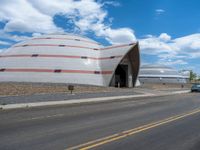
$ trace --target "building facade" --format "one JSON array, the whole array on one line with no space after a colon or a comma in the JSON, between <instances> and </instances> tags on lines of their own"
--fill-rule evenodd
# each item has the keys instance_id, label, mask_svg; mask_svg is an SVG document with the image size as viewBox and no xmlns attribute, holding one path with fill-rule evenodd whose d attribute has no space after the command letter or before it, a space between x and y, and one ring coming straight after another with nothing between
<instances>
[{"instance_id":1,"label":"building facade","mask_svg":"<svg viewBox=\"0 0 200 150\"><path fill-rule=\"evenodd\" d=\"M142 84L147 83L158 83L167 84L167 83L182 84L187 83L187 79L177 71L174 69L173 68L162 65L145 65L140 68L139 79L139 80Z\"/></svg>"},{"instance_id":2,"label":"building facade","mask_svg":"<svg viewBox=\"0 0 200 150\"><path fill-rule=\"evenodd\" d=\"M182 70L178 72L185 78L187 83L191 82L190 81L190 74L191 70Z\"/></svg>"},{"instance_id":3,"label":"building facade","mask_svg":"<svg viewBox=\"0 0 200 150\"><path fill-rule=\"evenodd\" d=\"M16 44L0 54L0 82L37 82L44 83L42 82L56 83L79 84L88 85L105 86L109 86L132 87L136 85L140 63L139 44L135 43L105 47L98 43L88 38L80 36L67 34L62 35L60 34L52 34L50 35L43 35L40 37L35 38Z\"/></svg>"}]
</instances>

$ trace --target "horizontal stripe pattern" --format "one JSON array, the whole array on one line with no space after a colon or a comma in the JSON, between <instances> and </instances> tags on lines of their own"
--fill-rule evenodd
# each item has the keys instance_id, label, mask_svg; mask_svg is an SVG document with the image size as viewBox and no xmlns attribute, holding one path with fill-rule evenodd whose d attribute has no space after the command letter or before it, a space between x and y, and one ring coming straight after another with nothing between
<instances>
[{"instance_id":1,"label":"horizontal stripe pattern","mask_svg":"<svg viewBox=\"0 0 200 150\"><path fill-rule=\"evenodd\" d=\"M94 42L81 39L79 39L73 38L75 39L71 38L57 38L51 37L47 37L45 38L34 38L31 40L68 40L75 41L79 41L92 44L101 45L101 44Z\"/></svg>"},{"instance_id":2,"label":"horizontal stripe pattern","mask_svg":"<svg viewBox=\"0 0 200 150\"><path fill-rule=\"evenodd\" d=\"M168 75L164 76L165 75L161 76L140 76L139 74L139 78L149 78L147 79L152 78L185 78L182 76L166 76Z\"/></svg>"},{"instance_id":3,"label":"horizontal stripe pattern","mask_svg":"<svg viewBox=\"0 0 200 150\"><path fill-rule=\"evenodd\" d=\"M17 45L13 47L26 47L31 46L33 47L42 46L46 47L44 46L55 47L65 47L80 48L84 49L99 50L108 50L110 49L123 47L130 46L135 44L137 43L133 43L129 44L126 44L113 46L102 48L96 48L81 46L70 45L58 44L31 44Z\"/></svg>"},{"instance_id":4,"label":"horizontal stripe pattern","mask_svg":"<svg viewBox=\"0 0 200 150\"><path fill-rule=\"evenodd\" d=\"M47 46L52 47L68 47L77 48L88 49L97 50L99 49L89 47L81 46L67 45L61 44L57 45L59 44L26 44L22 45L18 45L13 47L39 47L37 46L41 47L44 46L45 47L49 47Z\"/></svg>"},{"instance_id":5,"label":"horizontal stripe pattern","mask_svg":"<svg viewBox=\"0 0 200 150\"><path fill-rule=\"evenodd\" d=\"M20 68L11 68L5 69L7 68L2 68L1 70L0 68L0 72L32 72L39 73L37 72L42 73L72 73L87 74L105 74L103 75L108 74L112 74L112 71L99 71L83 70L63 70L59 69L61 70L57 69L53 70L54 69L36 69Z\"/></svg>"},{"instance_id":6,"label":"horizontal stripe pattern","mask_svg":"<svg viewBox=\"0 0 200 150\"><path fill-rule=\"evenodd\" d=\"M115 56L105 57L95 57L81 56L65 55L57 55L41 54L30 54L32 55L28 54L20 54L18 55L0 55L0 58L15 57L39 57L54 58L68 58L81 59L85 59L100 60L107 60L116 58L120 58L124 56L122 55Z\"/></svg>"}]
</instances>

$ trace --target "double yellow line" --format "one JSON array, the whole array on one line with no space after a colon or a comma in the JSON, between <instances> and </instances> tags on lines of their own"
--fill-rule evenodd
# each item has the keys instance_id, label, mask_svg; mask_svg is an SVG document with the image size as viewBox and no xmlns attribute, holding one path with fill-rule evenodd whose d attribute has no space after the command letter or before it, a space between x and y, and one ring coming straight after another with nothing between
<instances>
[{"instance_id":1,"label":"double yellow line","mask_svg":"<svg viewBox=\"0 0 200 150\"><path fill-rule=\"evenodd\" d=\"M193 115L197 113L200 113L200 108L194 110L183 114L170 117L166 119L165 119L155 122L148 124L135 128L128 130L109 136L95 140L82 144L72 147L71 147L66 150L75 150L79 149L82 150L86 150L103 145L120 139L125 138L127 137L143 131L160 126L177 120Z\"/></svg>"}]
</instances>

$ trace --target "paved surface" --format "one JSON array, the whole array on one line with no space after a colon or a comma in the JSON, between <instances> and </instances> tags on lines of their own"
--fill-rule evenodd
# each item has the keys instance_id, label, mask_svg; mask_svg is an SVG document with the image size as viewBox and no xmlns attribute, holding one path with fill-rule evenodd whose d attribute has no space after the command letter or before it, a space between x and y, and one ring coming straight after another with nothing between
<instances>
[{"instance_id":1,"label":"paved surface","mask_svg":"<svg viewBox=\"0 0 200 150\"><path fill-rule=\"evenodd\" d=\"M82 93L70 94L66 93L48 94L39 94L31 95L13 96L1 96L0 99L0 105L3 104L10 104L27 103L38 102L57 101L65 100L82 99L92 98L105 97L117 96L132 95L151 94L164 94L176 91L189 90L187 89L169 89L160 91L158 90L154 90L142 88L129 88L125 89L121 89L121 91L118 90L120 89L116 89L116 91L105 92L89 93Z\"/></svg>"},{"instance_id":2,"label":"paved surface","mask_svg":"<svg viewBox=\"0 0 200 150\"><path fill-rule=\"evenodd\" d=\"M109 102L96 104L80 105L68 107L64 106L60 107L50 107L18 110L0 111L0 149L5 150L13 150L17 149L24 150L47 150L63 150L67 148L92 141L88 146L93 146L93 149L128 149L153 150L157 149L168 150L200 150L200 104L199 93L190 94L183 94L168 96L141 99L139 100L127 100L115 102ZM102 138L108 138L103 142L100 140L93 144L94 140ZM115 133L115 137L107 137Z\"/></svg>"},{"instance_id":3,"label":"paved surface","mask_svg":"<svg viewBox=\"0 0 200 150\"><path fill-rule=\"evenodd\" d=\"M94 98L99 97L119 96L124 95L135 95L140 94L139 92L135 92L132 90L127 90L129 91L114 92L116 91L111 92L107 92L91 93L84 93L70 94L66 93L48 94L39 94L31 95L13 96L8 96L0 97L0 104L8 104L25 103L38 102L55 101L67 100L76 99Z\"/></svg>"},{"instance_id":4,"label":"paved surface","mask_svg":"<svg viewBox=\"0 0 200 150\"><path fill-rule=\"evenodd\" d=\"M52 101L40 102L28 103L10 104L4 105L0 105L0 109L4 110L15 109L19 109L41 107L53 106L74 105L81 104L96 103L112 101L117 101L128 99L139 98L152 97L154 96L155 98L155 95L149 94L143 94L139 95L129 95L121 96L103 97L96 98L78 99L67 100L57 101Z\"/></svg>"}]
</instances>

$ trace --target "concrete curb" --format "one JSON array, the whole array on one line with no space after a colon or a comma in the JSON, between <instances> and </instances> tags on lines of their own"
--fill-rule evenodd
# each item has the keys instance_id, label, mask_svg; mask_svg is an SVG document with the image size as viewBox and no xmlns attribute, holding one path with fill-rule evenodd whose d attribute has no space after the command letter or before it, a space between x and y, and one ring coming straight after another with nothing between
<instances>
[{"instance_id":1,"label":"concrete curb","mask_svg":"<svg viewBox=\"0 0 200 150\"><path fill-rule=\"evenodd\" d=\"M186 90L182 91L175 91L171 93L176 94L188 93L191 91L189 90Z\"/></svg>"},{"instance_id":2,"label":"concrete curb","mask_svg":"<svg viewBox=\"0 0 200 150\"><path fill-rule=\"evenodd\" d=\"M177 94L188 93L190 92L190 90L187 90L183 91L177 91L165 94L157 94L159 95L151 94L147 94L135 95L121 96L103 97L94 98L80 99L67 100L57 101L40 102L30 103L12 104L4 105L0 105L0 109L4 110L17 109L26 108L30 108L46 106L53 106L76 104L80 104L96 102L102 102L115 100L124 99L136 98L149 97L153 97L164 96Z\"/></svg>"}]
</instances>

